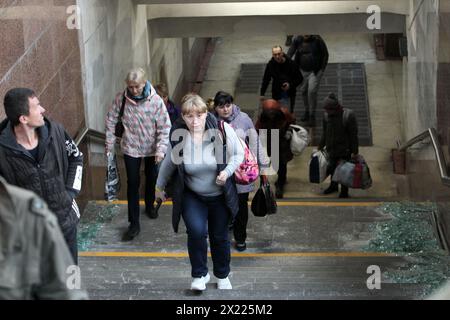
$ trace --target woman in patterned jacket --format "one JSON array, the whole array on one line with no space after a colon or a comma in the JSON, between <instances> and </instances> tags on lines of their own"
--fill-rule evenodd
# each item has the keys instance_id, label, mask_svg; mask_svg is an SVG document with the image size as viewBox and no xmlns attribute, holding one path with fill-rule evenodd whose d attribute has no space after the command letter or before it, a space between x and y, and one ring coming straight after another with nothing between
<instances>
[{"instance_id":1,"label":"woman in patterned jacket","mask_svg":"<svg viewBox=\"0 0 450 320\"><path fill-rule=\"evenodd\" d=\"M157 219L157 214L153 207L157 172L157 166L164 158L169 141L168 139L171 126L170 118L163 101L157 94L155 90L146 78L145 72L141 67L130 71L125 80L127 87L125 91L117 94L110 108L106 118L106 150L107 154L113 151L116 140L115 127L119 119L120 111L123 105L123 114L121 119L124 126L124 130L120 145L124 156L128 186L127 190L129 227L123 238L124 242L131 240L140 233L140 224L139 220L140 212L139 202L140 168L143 159L145 166L145 213L152 219Z\"/></svg>"}]
</instances>

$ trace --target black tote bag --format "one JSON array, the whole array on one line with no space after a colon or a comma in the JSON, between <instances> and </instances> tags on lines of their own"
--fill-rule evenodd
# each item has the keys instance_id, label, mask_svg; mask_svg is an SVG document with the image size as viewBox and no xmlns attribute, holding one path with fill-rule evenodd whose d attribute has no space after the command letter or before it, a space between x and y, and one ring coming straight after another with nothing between
<instances>
[{"instance_id":1,"label":"black tote bag","mask_svg":"<svg viewBox=\"0 0 450 320\"><path fill-rule=\"evenodd\" d=\"M257 217L263 217L269 214L275 214L277 211L277 204L274 195L273 191L271 190L269 182L264 183L261 179L259 188L255 194L252 201L251 206L251 210L253 214Z\"/></svg>"}]
</instances>

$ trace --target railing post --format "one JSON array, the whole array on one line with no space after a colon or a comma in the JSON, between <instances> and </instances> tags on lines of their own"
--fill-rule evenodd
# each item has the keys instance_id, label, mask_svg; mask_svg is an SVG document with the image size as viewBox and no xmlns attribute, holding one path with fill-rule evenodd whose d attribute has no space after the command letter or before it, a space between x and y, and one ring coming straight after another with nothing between
<instances>
[{"instance_id":1,"label":"railing post","mask_svg":"<svg viewBox=\"0 0 450 320\"><path fill-rule=\"evenodd\" d=\"M402 175L406 174L406 151L397 149L392 149L392 150L393 170L395 174L402 174Z\"/></svg>"}]
</instances>

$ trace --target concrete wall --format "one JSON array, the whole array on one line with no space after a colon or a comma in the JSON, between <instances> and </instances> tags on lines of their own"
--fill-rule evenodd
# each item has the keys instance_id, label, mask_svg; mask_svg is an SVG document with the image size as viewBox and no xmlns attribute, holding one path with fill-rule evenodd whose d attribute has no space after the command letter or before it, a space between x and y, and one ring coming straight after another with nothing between
<instances>
[{"instance_id":1,"label":"concrete wall","mask_svg":"<svg viewBox=\"0 0 450 320\"><path fill-rule=\"evenodd\" d=\"M0 2L0 42L2 46L0 53L0 101L9 89L16 87L29 87L37 93L43 107L47 110L46 115L51 118L62 123L71 135L75 134L84 126L84 109L81 81L80 52L78 38L78 30L67 28L67 22L70 17L66 12L68 7L75 4L76 0L54 1L48 0L32 1L5 0ZM1 103L0 114L0 121L5 117L3 103Z\"/></svg>"},{"instance_id":2,"label":"concrete wall","mask_svg":"<svg viewBox=\"0 0 450 320\"><path fill-rule=\"evenodd\" d=\"M437 123L436 112L436 95L438 54L439 40L439 0L421 1L415 0L411 0L411 12L407 20L409 56L404 65L405 74L404 85L404 103L402 113L403 142L409 139L431 127L435 127Z\"/></svg>"},{"instance_id":3,"label":"concrete wall","mask_svg":"<svg viewBox=\"0 0 450 320\"><path fill-rule=\"evenodd\" d=\"M186 38L154 39L148 24L146 7L136 5L130 0L78 0L81 10L82 21L81 36L81 48L83 60L84 90L86 105L86 115L88 127L104 132L104 121L106 113L116 93L125 89L124 79L130 68L138 66L143 67L147 72L148 78L152 83L165 82L168 86L170 95L178 96L177 90L180 86L180 79L184 78L183 70L189 69L189 58L194 54L196 43L203 43L204 39ZM93 146L95 153L101 150Z\"/></svg>"},{"instance_id":4,"label":"concrete wall","mask_svg":"<svg viewBox=\"0 0 450 320\"><path fill-rule=\"evenodd\" d=\"M438 116L442 119L443 114L439 116L438 103L438 92L441 91L441 99L443 87L449 88L445 81L445 74L439 71L439 59L448 55L443 52L439 53L446 48L445 42L441 37L443 33L439 7L442 1L436 0L425 1L411 0L411 13L407 21L409 57L404 60L403 103L401 112L402 140L403 143L431 127L438 128ZM425 141L410 148L407 155L407 169L408 175L403 186L399 185L400 189L411 198L419 200L443 200L448 199L449 189L441 183L434 151L429 141ZM445 132L440 132L443 144L447 141Z\"/></svg>"},{"instance_id":5,"label":"concrete wall","mask_svg":"<svg viewBox=\"0 0 450 320\"><path fill-rule=\"evenodd\" d=\"M143 67L150 75L151 71L145 10L141 10L130 0L79 0L78 3L81 9L81 49L83 62L84 92L86 107L85 111L88 127L104 132L105 115L116 93L125 87L124 80L129 69L138 66Z\"/></svg>"}]
</instances>

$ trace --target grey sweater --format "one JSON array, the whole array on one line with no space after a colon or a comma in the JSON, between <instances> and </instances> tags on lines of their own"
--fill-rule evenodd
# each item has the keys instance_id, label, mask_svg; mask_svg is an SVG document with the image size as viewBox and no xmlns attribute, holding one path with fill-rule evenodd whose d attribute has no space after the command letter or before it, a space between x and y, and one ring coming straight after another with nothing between
<instances>
[{"instance_id":1,"label":"grey sweater","mask_svg":"<svg viewBox=\"0 0 450 320\"><path fill-rule=\"evenodd\" d=\"M222 149L222 141L211 142L206 136L202 144L195 144L188 133L183 149L183 156L182 161L185 168L185 182L187 187L196 193L202 196L217 196L223 193L222 186L216 185L217 171L217 159L222 159L221 155ZM224 126L227 139L227 166L225 170L230 177L242 162L244 158L244 150L234 130L225 122ZM180 161L174 157L170 143L169 145L166 156L162 163L160 168L156 185L159 189L163 190ZM213 151L216 151L216 156Z\"/></svg>"}]
</instances>

